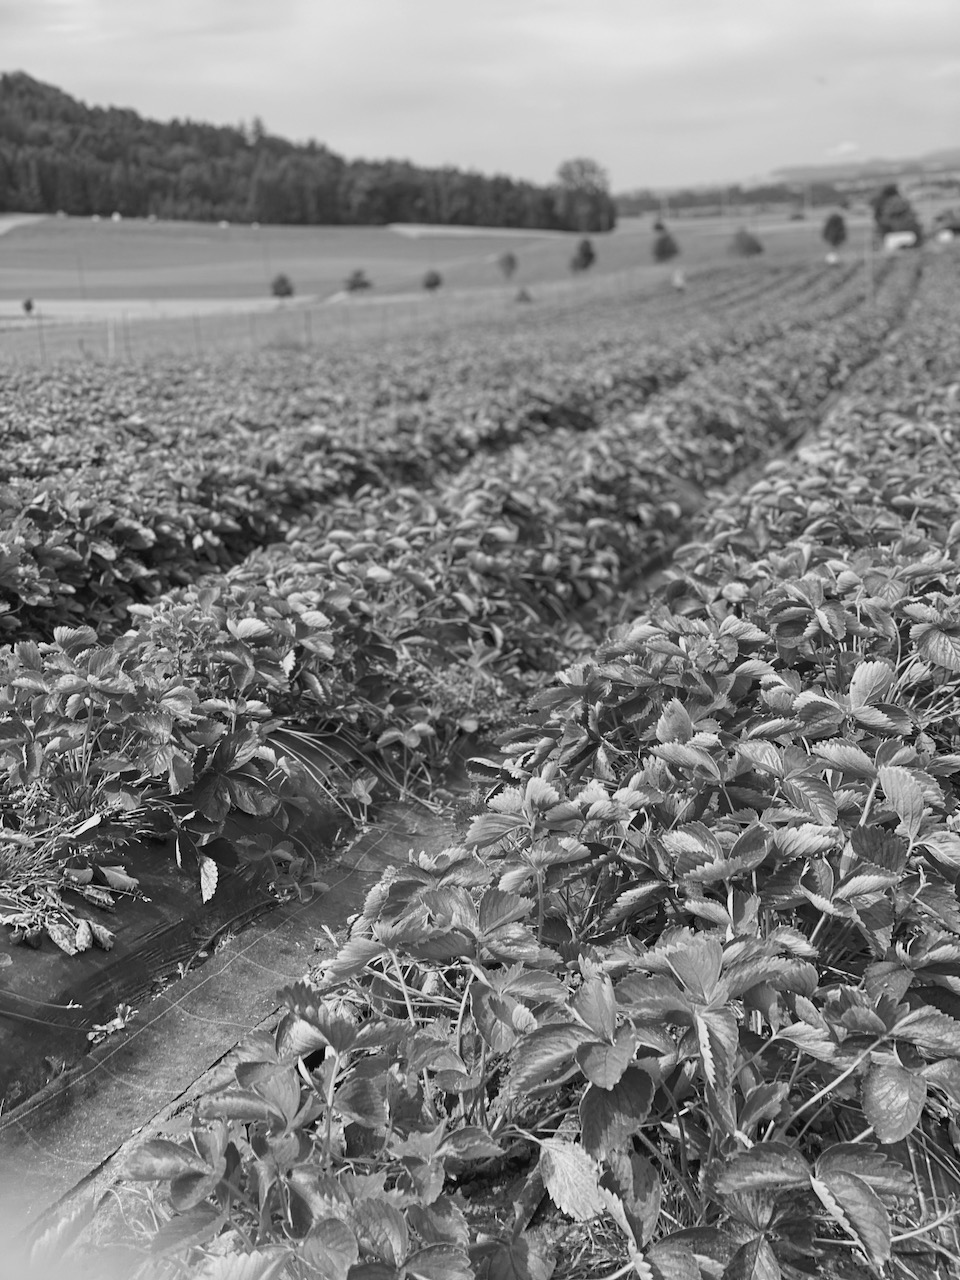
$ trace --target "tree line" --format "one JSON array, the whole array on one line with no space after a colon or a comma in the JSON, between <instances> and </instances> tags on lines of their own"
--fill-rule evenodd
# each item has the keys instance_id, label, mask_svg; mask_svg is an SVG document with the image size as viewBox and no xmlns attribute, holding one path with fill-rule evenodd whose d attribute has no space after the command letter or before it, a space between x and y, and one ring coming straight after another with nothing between
<instances>
[{"instance_id":1,"label":"tree line","mask_svg":"<svg viewBox=\"0 0 960 1280\"><path fill-rule=\"evenodd\" d=\"M604 171L591 160L573 160L561 165L554 185L542 186L500 175L488 176L451 167L427 168L402 160L348 160L314 140L300 145L270 134L258 119L249 126L223 127L186 120L154 121L128 109L89 107L56 88L20 72L0 75L0 211L37 212L205 220L251 221L294 224L376 224L412 222L603 232L615 226L616 212Z\"/></svg>"}]
</instances>

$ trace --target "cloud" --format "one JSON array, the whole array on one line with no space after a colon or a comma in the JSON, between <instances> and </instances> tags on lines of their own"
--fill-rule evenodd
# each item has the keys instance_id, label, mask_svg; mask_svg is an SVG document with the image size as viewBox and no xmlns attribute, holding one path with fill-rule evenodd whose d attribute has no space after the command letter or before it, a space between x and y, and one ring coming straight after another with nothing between
<instances>
[{"instance_id":1,"label":"cloud","mask_svg":"<svg viewBox=\"0 0 960 1280\"><path fill-rule=\"evenodd\" d=\"M850 141L842 141L826 148L824 154L832 158L842 158L859 153L862 149L858 143Z\"/></svg>"},{"instance_id":2,"label":"cloud","mask_svg":"<svg viewBox=\"0 0 960 1280\"><path fill-rule=\"evenodd\" d=\"M590 154L609 169L616 188L735 178L829 155L842 158L836 138L856 138L866 154L905 154L949 144L960 112L960 61L953 56L958 0L675 0L487 0L475 5L447 0L0 0L3 63L50 81L90 103L126 105L161 118L189 116L224 123L261 116L271 130L301 139L312 136L348 156L405 156L424 164L451 163L546 181L566 155Z\"/></svg>"}]
</instances>

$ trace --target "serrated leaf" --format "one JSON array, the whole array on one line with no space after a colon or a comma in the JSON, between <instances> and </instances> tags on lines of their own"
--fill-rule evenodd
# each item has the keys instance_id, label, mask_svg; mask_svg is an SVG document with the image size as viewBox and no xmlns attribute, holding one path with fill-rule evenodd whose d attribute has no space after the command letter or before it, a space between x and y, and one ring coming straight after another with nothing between
<instances>
[{"instance_id":1,"label":"serrated leaf","mask_svg":"<svg viewBox=\"0 0 960 1280\"><path fill-rule=\"evenodd\" d=\"M955 672L960 672L960 628L933 623L920 623L910 627L910 636L924 659Z\"/></svg>"},{"instance_id":2,"label":"serrated leaf","mask_svg":"<svg viewBox=\"0 0 960 1280\"><path fill-rule=\"evenodd\" d=\"M720 1088L730 1081L739 1044L739 1032L735 1014L730 1009L706 1009L695 1015L695 1026L705 1078L713 1088Z\"/></svg>"},{"instance_id":3,"label":"serrated leaf","mask_svg":"<svg viewBox=\"0 0 960 1280\"><path fill-rule=\"evenodd\" d=\"M612 1088L601 1088L591 1084L580 1099L579 1111L582 1144L589 1153L599 1159L620 1148L635 1134L639 1132L649 1115L655 1092L655 1088L651 1076L639 1066L629 1066Z\"/></svg>"},{"instance_id":4,"label":"serrated leaf","mask_svg":"<svg viewBox=\"0 0 960 1280\"><path fill-rule=\"evenodd\" d=\"M513 1067L505 1087L510 1096L518 1096L534 1088L549 1087L575 1074L578 1069L575 1059L576 1048L592 1039L591 1033L578 1024L547 1025L526 1035L516 1049Z\"/></svg>"},{"instance_id":5,"label":"serrated leaf","mask_svg":"<svg viewBox=\"0 0 960 1280\"><path fill-rule=\"evenodd\" d=\"M554 1267L553 1258L540 1243L528 1233L510 1241L492 1240L481 1240L470 1247L470 1256L476 1275L476 1280L550 1280Z\"/></svg>"},{"instance_id":6,"label":"serrated leaf","mask_svg":"<svg viewBox=\"0 0 960 1280\"><path fill-rule=\"evenodd\" d=\"M236 621L232 620L227 620L227 628L235 638L243 641L267 638L273 634L272 629L269 625L258 619L250 617L246 617Z\"/></svg>"},{"instance_id":7,"label":"serrated leaf","mask_svg":"<svg viewBox=\"0 0 960 1280\"><path fill-rule=\"evenodd\" d=\"M782 1274L779 1264L773 1251L765 1236L758 1235L741 1246L723 1271L722 1280L781 1280Z\"/></svg>"},{"instance_id":8,"label":"serrated leaf","mask_svg":"<svg viewBox=\"0 0 960 1280\"><path fill-rule=\"evenodd\" d=\"M914 1130L922 1114L927 1095L927 1085L922 1076L892 1063L873 1064L863 1082L862 1091L862 1102L864 1113L880 1142L885 1145L899 1142Z\"/></svg>"},{"instance_id":9,"label":"serrated leaf","mask_svg":"<svg viewBox=\"0 0 960 1280\"><path fill-rule=\"evenodd\" d=\"M338 1219L328 1218L315 1223L299 1248L301 1259L310 1269L311 1280L347 1280L350 1269L359 1259L359 1249L356 1236L344 1222Z\"/></svg>"},{"instance_id":10,"label":"serrated leaf","mask_svg":"<svg viewBox=\"0 0 960 1280\"><path fill-rule=\"evenodd\" d=\"M719 784L722 780L717 764L707 751L702 748L678 743L668 743L652 748L654 755L675 767L695 772L699 771L706 774Z\"/></svg>"},{"instance_id":11,"label":"serrated leaf","mask_svg":"<svg viewBox=\"0 0 960 1280\"><path fill-rule=\"evenodd\" d=\"M651 1246L645 1253L644 1261L651 1267L654 1280L702 1280L702 1273L693 1252L683 1244L674 1242L668 1238Z\"/></svg>"},{"instance_id":12,"label":"serrated leaf","mask_svg":"<svg viewBox=\"0 0 960 1280\"><path fill-rule=\"evenodd\" d=\"M428 1245L414 1253L405 1262L405 1274L413 1280L474 1280L474 1273L468 1254L463 1250L451 1244L445 1243L437 1243Z\"/></svg>"},{"instance_id":13,"label":"serrated leaf","mask_svg":"<svg viewBox=\"0 0 960 1280\"><path fill-rule=\"evenodd\" d=\"M620 1080L634 1055L634 1047L628 1042L621 1044L609 1044L605 1042L591 1042L578 1047L575 1054L576 1061L587 1080L601 1089L609 1090Z\"/></svg>"},{"instance_id":14,"label":"serrated leaf","mask_svg":"<svg viewBox=\"0 0 960 1280\"><path fill-rule=\"evenodd\" d=\"M382 1261L393 1267L400 1267L409 1247L409 1233L403 1215L388 1201L376 1197L355 1202L351 1211L351 1220L363 1248L368 1252L374 1253Z\"/></svg>"},{"instance_id":15,"label":"serrated leaf","mask_svg":"<svg viewBox=\"0 0 960 1280\"><path fill-rule=\"evenodd\" d=\"M899 766L883 766L877 771L885 797L900 819L900 827L910 839L915 838L919 831L923 817L924 798L921 786L908 770Z\"/></svg>"},{"instance_id":16,"label":"serrated leaf","mask_svg":"<svg viewBox=\"0 0 960 1280\"><path fill-rule=\"evenodd\" d=\"M126 1157L123 1164L123 1174L126 1179L145 1181L167 1180L188 1172L206 1173L210 1170L208 1164L190 1148L167 1140L158 1138L149 1141L137 1148Z\"/></svg>"},{"instance_id":17,"label":"serrated leaf","mask_svg":"<svg viewBox=\"0 0 960 1280\"><path fill-rule=\"evenodd\" d=\"M218 884L219 872L217 863L208 856L201 854L199 858L199 871L202 902L206 903L213 897Z\"/></svg>"},{"instance_id":18,"label":"serrated leaf","mask_svg":"<svg viewBox=\"0 0 960 1280\"><path fill-rule=\"evenodd\" d=\"M600 1188L596 1161L589 1156L584 1148L558 1139L546 1139L541 1144L539 1167L547 1191L556 1206L569 1217L580 1222L588 1221L600 1215L605 1210Z\"/></svg>"},{"instance_id":19,"label":"serrated leaf","mask_svg":"<svg viewBox=\"0 0 960 1280\"><path fill-rule=\"evenodd\" d=\"M828 1212L862 1249L874 1266L883 1267L891 1255L891 1230L889 1214L877 1195L862 1179L844 1170L830 1170L810 1180L814 1191Z\"/></svg>"},{"instance_id":20,"label":"serrated leaf","mask_svg":"<svg viewBox=\"0 0 960 1280\"><path fill-rule=\"evenodd\" d=\"M838 808L836 799L831 789L822 779L809 777L798 777L785 781L783 785L784 793L790 804L808 814L818 823L825 826L832 826L837 820Z\"/></svg>"},{"instance_id":21,"label":"serrated leaf","mask_svg":"<svg viewBox=\"0 0 960 1280\"><path fill-rule=\"evenodd\" d=\"M802 1155L793 1147L783 1143L763 1142L727 1161L715 1180L716 1189L723 1194L762 1191L778 1193L787 1189L804 1190L810 1186L810 1170Z\"/></svg>"},{"instance_id":22,"label":"serrated leaf","mask_svg":"<svg viewBox=\"0 0 960 1280\"><path fill-rule=\"evenodd\" d=\"M821 1177L831 1170L840 1170L854 1174L879 1194L897 1198L910 1199L916 1194L911 1174L898 1162L868 1143L844 1143L828 1147L818 1159L816 1165L817 1175Z\"/></svg>"},{"instance_id":23,"label":"serrated leaf","mask_svg":"<svg viewBox=\"0 0 960 1280\"><path fill-rule=\"evenodd\" d=\"M136 890L139 885L139 879L127 875L123 866L110 866L98 865L97 869L110 888L116 891L124 891L131 892Z\"/></svg>"},{"instance_id":24,"label":"serrated leaf","mask_svg":"<svg viewBox=\"0 0 960 1280\"><path fill-rule=\"evenodd\" d=\"M820 826L808 822L796 826L778 829L774 834L774 843L783 855L789 858L806 857L829 850L835 844L838 833L836 828Z\"/></svg>"},{"instance_id":25,"label":"serrated leaf","mask_svg":"<svg viewBox=\"0 0 960 1280\"><path fill-rule=\"evenodd\" d=\"M428 1206L415 1204L408 1207L407 1212L408 1221L422 1241L426 1243L451 1243L466 1247L469 1242L469 1229L465 1216L458 1206L445 1196Z\"/></svg>"},{"instance_id":26,"label":"serrated leaf","mask_svg":"<svg viewBox=\"0 0 960 1280\"><path fill-rule=\"evenodd\" d=\"M853 743L840 739L815 742L813 746L814 753L832 767L863 777L872 778L876 776L877 769L875 764L863 749Z\"/></svg>"},{"instance_id":27,"label":"serrated leaf","mask_svg":"<svg viewBox=\"0 0 960 1280\"><path fill-rule=\"evenodd\" d=\"M642 1245L652 1237L658 1224L662 1198L662 1188L658 1172L645 1156L633 1151L625 1144L608 1152L605 1161L607 1167L601 1178L602 1185L616 1194L620 1201L620 1207L637 1245Z\"/></svg>"},{"instance_id":28,"label":"serrated leaf","mask_svg":"<svg viewBox=\"0 0 960 1280\"><path fill-rule=\"evenodd\" d=\"M882 700L888 692L893 681L894 672L891 666L883 661L872 660L859 663L850 679L849 692L850 702L853 707L863 706Z\"/></svg>"},{"instance_id":29,"label":"serrated leaf","mask_svg":"<svg viewBox=\"0 0 960 1280\"><path fill-rule=\"evenodd\" d=\"M683 705L678 699L674 698L666 704L657 722L655 731L658 741L662 743L677 742L686 742L693 736L694 728L691 718Z\"/></svg>"},{"instance_id":30,"label":"serrated leaf","mask_svg":"<svg viewBox=\"0 0 960 1280\"><path fill-rule=\"evenodd\" d=\"M245 1254L235 1254L207 1257L202 1267L196 1274L198 1280L273 1280L280 1275L289 1260L289 1253L284 1247L275 1249L255 1250Z\"/></svg>"},{"instance_id":31,"label":"serrated leaf","mask_svg":"<svg viewBox=\"0 0 960 1280\"><path fill-rule=\"evenodd\" d=\"M960 1022L934 1008L923 1007L906 1014L898 1020L891 1033L895 1038L908 1041L927 1053L943 1057L960 1057Z\"/></svg>"},{"instance_id":32,"label":"serrated leaf","mask_svg":"<svg viewBox=\"0 0 960 1280\"><path fill-rule=\"evenodd\" d=\"M206 1243L220 1233L226 1219L226 1213L208 1204L202 1203L183 1213L179 1213L162 1224L150 1239L149 1252L156 1258L168 1253L173 1253Z\"/></svg>"},{"instance_id":33,"label":"serrated leaf","mask_svg":"<svg viewBox=\"0 0 960 1280\"><path fill-rule=\"evenodd\" d=\"M833 1061L837 1056L837 1045L826 1030L801 1022L782 1028L778 1031L778 1038L788 1040L806 1053L820 1061Z\"/></svg>"},{"instance_id":34,"label":"serrated leaf","mask_svg":"<svg viewBox=\"0 0 960 1280\"><path fill-rule=\"evenodd\" d=\"M587 978L576 993L570 1003L575 1013L595 1035L608 1041L612 1041L616 1030L617 1008L611 980L606 974L596 974Z\"/></svg>"},{"instance_id":35,"label":"serrated leaf","mask_svg":"<svg viewBox=\"0 0 960 1280\"><path fill-rule=\"evenodd\" d=\"M95 1198L87 1195L72 1204L69 1203L57 1209L52 1217L47 1219L41 1231L33 1237L29 1249L29 1276L52 1275L69 1271L69 1262L65 1262L65 1257L94 1217L97 1207Z\"/></svg>"}]
</instances>

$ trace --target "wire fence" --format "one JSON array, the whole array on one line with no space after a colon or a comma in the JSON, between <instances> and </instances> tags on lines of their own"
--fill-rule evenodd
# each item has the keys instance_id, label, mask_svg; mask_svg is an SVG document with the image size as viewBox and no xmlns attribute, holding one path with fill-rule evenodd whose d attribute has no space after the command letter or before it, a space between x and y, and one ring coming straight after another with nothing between
<instances>
[{"instance_id":1,"label":"wire fence","mask_svg":"<svg viewBox=\"0 0 960 1280\"><path fill-rule=\"evenodd\" d=\"M0 365L51 365L65 361L134 362L159 356L204 357L218 353L275 349L325 349L383 344L399 339L427 339L475 324L508 322L535 326L539 318L586 314L592 304L617 298L655 301L673 293L667 276L640 268L587 279L543 284L527 292L519 286L503 289L427 295L347 296L335 301L310 299L218 311L209 302L199 303L194 311L181 304L176 314L154 316L132 309L126 312L119 301L103 318L61 318L45 313L41 302L30 316L0 322Z\"/></svg>"}]
</instances>

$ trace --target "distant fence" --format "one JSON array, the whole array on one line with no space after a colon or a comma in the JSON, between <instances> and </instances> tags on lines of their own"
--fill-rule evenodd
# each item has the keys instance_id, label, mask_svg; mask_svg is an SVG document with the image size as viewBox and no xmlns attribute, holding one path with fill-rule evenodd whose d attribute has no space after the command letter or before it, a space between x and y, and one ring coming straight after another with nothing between
<instances>
[{"instance_id":1,"label":"distant fence","mask_svg":"<svg viewBox=\"0 0 960 1280\"><path fill-rule=\"evenodd\" d=\"M204 357L222 352L276 348L325 348L355 345L367 346L398 339L439 337L453 329L502 320L535 324L539 318L574 315L600 300L654 297L671 292L664 275L642 267L609 274L529 287L531 302L517 301L522 285L496 289L416 295L348 296L337 302L293 301L267 309L211 311L207 302L205 311L161 317L125 314L119 302L115 313L104 319L62 320L44 316L41 303L32 316L0 324L0 364L50 365L71 360L133 362L163 355Z\"/></svg>"}]
</instances>

